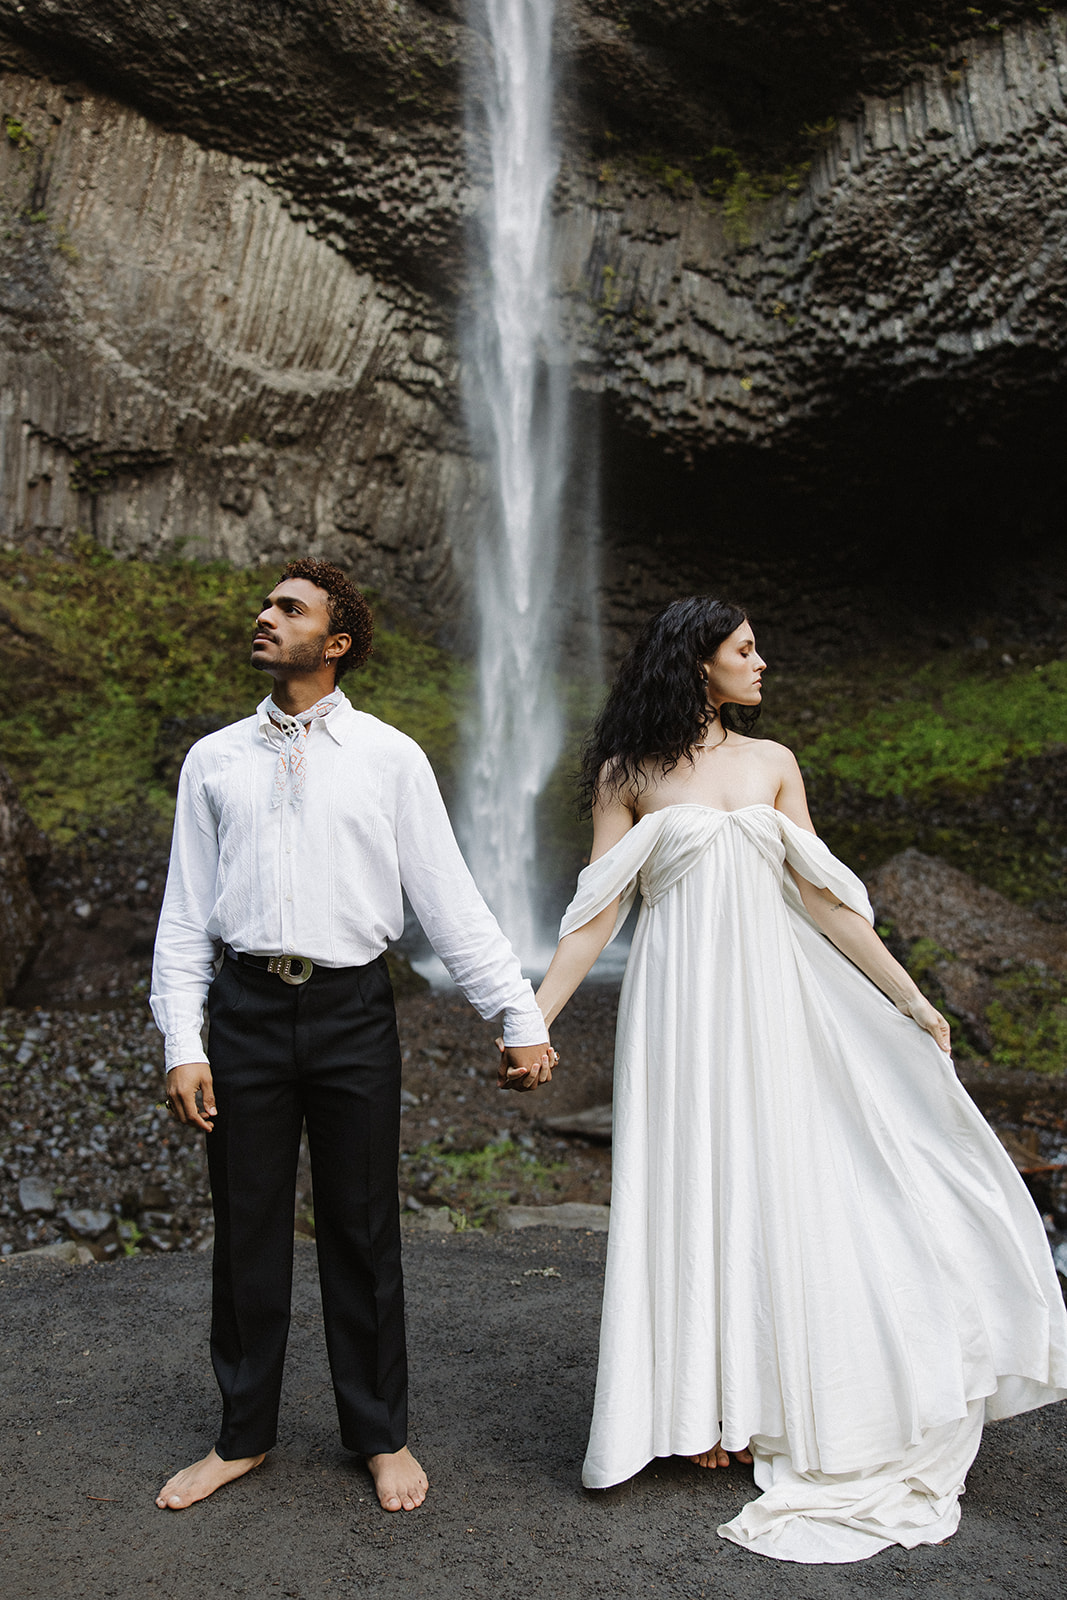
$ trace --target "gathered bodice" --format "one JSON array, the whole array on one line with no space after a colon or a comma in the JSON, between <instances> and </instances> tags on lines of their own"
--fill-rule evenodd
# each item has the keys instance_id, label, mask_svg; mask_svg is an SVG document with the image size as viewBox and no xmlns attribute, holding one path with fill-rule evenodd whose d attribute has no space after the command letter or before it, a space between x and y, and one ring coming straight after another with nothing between
<instances>
[{"instance_id":1,"label":"gathered bodice","mask_svg":"<svg viewBox=\"0 0 1067 1600\"><path fill-rule=\"evenodd\" d=\"M824 842L765 802L728 811L697 803L679 803L645 814L614 847L582 871L573 900L561 920L560 938L582 926L619 896L619 911L612 937L619 931L638 892L652 908L704 859L725 829L738 830L746 843L778 873L786 900L796 909L801 909L800 897L784 867L787 860L799 875L818 887L831 890L848 906L873 923L873 915L863 882L834 857Z\"/></svg>"}]
</instances>

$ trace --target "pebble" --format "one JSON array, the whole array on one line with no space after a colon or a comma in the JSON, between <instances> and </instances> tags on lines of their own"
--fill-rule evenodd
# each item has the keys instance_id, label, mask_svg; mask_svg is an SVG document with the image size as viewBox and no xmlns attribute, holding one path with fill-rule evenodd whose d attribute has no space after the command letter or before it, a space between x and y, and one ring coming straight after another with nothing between
<instances>
[{"instance_id":1,"label":"pebble","mask_svg":"<svg viewBox=\"0 0 1067 1600\"><path fill-rule=\"evenodd\" d=\"M18 1186L18 1199L21 1210L25 1213L35 1213L50 1214L55 1212L56 1206L52 1185L36 1175L28 1175L20 1179Z\"/></svg>"},{"instance_id":2,"label":"pebble","mask_svg":"<svg viewBox=\"0 0 1067 1600\"><path fill-rule=\"evenodd\" d=\"M61 1219L71 1232L82 1238L95 1239L105 1232L112 1226L114 1219L111 1212L89 1208L67 1209L61 1215Z\"/></svg>"}]
</instances>

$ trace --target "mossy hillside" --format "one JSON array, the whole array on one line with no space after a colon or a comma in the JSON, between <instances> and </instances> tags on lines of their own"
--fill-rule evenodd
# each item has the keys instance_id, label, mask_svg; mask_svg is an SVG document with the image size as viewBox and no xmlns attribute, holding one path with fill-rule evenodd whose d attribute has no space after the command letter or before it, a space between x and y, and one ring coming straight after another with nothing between
<instances>
[{"instance_id":1,"label":"mossy hillside","mask_svg":"<svg viewBox=\"0 0 1067 1600\"><path fill-rule=\"evenodd\" d=\"M147 808L166 826L173 798L158 774L161 728L199 717L222 723L249 714L269 684L247 665L252 626L265 594L278 579L278 569L236 570L222 564L124 562L88 544L69 558L0 551L0 669L5 687L5 715L0 726L0 758L14 775L33 820L59 842L114 814ZM467 674L452 657L392 618L377 627L374 654L364 670L342 681L358 706L402 728L425 748L446 782L455 765L457 712Z\"/></svg>"},{"instance_id":2,"label":"mossy hillside","mask_svg":"<svg viewBox=\"0 0 1067 1600\"><path fill-rule=\"evenodd\" d=\"M977 672L965 671L958 656L939 663L928 663L889 690L868 685L853 699L849 716L813 734L797 728L797 753L802 762L816 771L858 785L874 796L927 796L947 786L983 794L1013 762L1041 755L1054 745L1067 745L1067 661L1058 659Z\"/></svg>"},{"instance_id":3,"label":"mossy hillside","mask_svg":"<svg viewBox=\"0 0 1067 1600\"><path fill-rule=\"evenodd\" d=\"M943 857L1013 899L1058 917L1063 912L1067 851L1067 821L1061 796L1067 757L1067 661L1045 655L1026 660L990 661L988 655L962 649L938 652L919 662L873 652L827 670L793 675L768 672L759 733L785 743L797 753L806 777L815 825L834 849L862 875L908 844Z\"/></svg>"}]
</instances>

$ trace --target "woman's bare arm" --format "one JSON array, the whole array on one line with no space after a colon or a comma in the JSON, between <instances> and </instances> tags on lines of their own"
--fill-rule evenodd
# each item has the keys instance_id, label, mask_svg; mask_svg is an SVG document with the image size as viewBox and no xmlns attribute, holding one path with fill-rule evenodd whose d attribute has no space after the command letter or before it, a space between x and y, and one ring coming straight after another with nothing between
<instances>
[{"instance_id":1,"label":"woman's bare arm","mask_svg":"<svg viewBox=\"0 0 1067 1600\"><path fill-rule=\"evenodd\" d=\"M814 886L789 867L806 909L819 928L902 1012L930 1034L944 1052L950 1050L950 1029L946 1020L927 999L906 971L892 955L866 919L848 907L829 891Z\"/></svg>"},{"instance_id":2,"label":"woman's bare arm","mask_svg":"<svg viewBox=\"0 0 1067 1600\"><path fill-rule=\"evenodd\" d=\"M848 907L829 891L815 887L789 866L789 870L796 884L806 910L819 928L901 1011L931 1035L944 1051L950 1049L950 1032L948 1023L926 998L904 968L894 958L866 919ZM780 785L775 804L777 809L806 831L815 832L808 809L802 775L795 757L783 748Z\"/></svg>"},{"instance_id":3,"label":"woman's bare arm","mask_svg":"<svg viewBox=\"0 0 1067 1600\"><path fill-rule=\"evenodd\" d=\"M614 927L619 905L618 897L590 921L561 940L536 997L549 1027L585 977L608 942ZM595 805L593 816L594 833L590 861L596 861L621 840L634 824L633 813L623 800L614 795Z\"/></svg>"}]
</instances>

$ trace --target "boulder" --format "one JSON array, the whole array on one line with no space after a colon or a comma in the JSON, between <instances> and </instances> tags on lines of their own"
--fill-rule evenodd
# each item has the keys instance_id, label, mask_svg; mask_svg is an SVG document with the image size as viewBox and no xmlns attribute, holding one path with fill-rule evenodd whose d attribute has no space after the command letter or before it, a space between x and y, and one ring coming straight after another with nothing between
<instances>
[{"instance_id":1,"label":"boulder","mask_svg":"<svg viewBox=\"0 0 1067 1600\"><path fill-rule=\"evenodd\" d=\"M1067 977L1067 928L1049 923L943 861L911 848L891 858L867 880L877 919L892 924L894 938L910 948L911 967L922 983L924 977L934 982L933 998L959 1020L969 1040L983 1053L995 1049L995 1030L990 1026L988 1008L998 996L997 982L1015 973L1037 974L1040 987L1049 987L1049 1002L1055 1008L1062 978ZM1039 1017L1035 1011L1030 1019L1034 1036L1038 1031Z\"/></svg>"},{"instance_id":2,"label":"boulder","mask_svg":"<svg viewBox=\"0 0 1067 1600\"><path fill-rule=\"evenodd\" d=\"M1067 928L1050 924L980 883L963 871L913 848L892 857L868 879L868 888L878 919L892 922L896 935L904 941L929 940L978 973L995 974L1029 963L1067 974Z\"/></svg>"}]
</instances>

